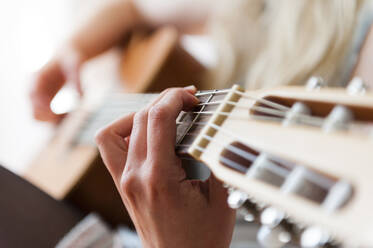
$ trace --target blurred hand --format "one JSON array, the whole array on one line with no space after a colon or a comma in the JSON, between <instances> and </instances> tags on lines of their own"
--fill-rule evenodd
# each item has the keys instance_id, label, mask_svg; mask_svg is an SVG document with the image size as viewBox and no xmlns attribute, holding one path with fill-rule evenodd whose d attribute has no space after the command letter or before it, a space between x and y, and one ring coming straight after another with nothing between
<instances>
[{"instance_id":1,"label":"blurred hand","mask_svg":"<svg viewBox=\"0 0 373 248\"><path fill-rule=\"evenodd\" d=\"M123 201L133 221L144 247L191 247L195 248L228 247L231 241L235 218L235 213L226 204L227 191L212 175L207 181L187 180L179 158L175 155L176 119L180 111L190 109L199 101L194 97L195 87L182 88L177 88L166 90L150 105L138 113L128 115L111 124L98 133L96 140L103 159L119 191Z\"/></svg>"},{"instance_id":2,"label":"blurred hand","mask_svg":"<svg viewBox=\"0 0 373 248\"><path fill-rule=\"evenodd\" d=\"M72 82L75 86L80 95L82 95L80 80L80 69L83 62L83 57L75 49L65 49L61 55L57 56L50 61L41 69L35 75L30 95L33 111L34 118L41 121L46 121L56 123L62 119L64 115L56 115L51 109L50 104L54 97L67 81Z\"/></svg>"}]
</instances>

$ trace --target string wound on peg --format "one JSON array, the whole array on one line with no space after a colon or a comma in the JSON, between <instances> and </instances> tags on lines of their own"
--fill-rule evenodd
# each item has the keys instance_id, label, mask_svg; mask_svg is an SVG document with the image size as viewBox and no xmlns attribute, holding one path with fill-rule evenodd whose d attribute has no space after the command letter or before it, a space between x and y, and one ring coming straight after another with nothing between
<instances>
[{"instance_id":1,"label":"string wound on peg","mask_svg":"<svg viewBox=\"0 0 373 248\"><path fill-rule=\"evenodd\" d=\"M309 78L306 84L306 90L310 90L309 91L313 90L317 90L325 86L326 85L324 79L320 77L319 77L314 76Z\"/></svg>"},{"instance_id":2,"label":"string wound on peg","mask_svg":"<svg viewBox=\"0 0 373 248\"><path fill-rule=\"evenodd\" d=\"M368 87L367 85L362 78L358 77L354 77L350 82L347 87L347 90L348 94L353 95L361 94L365 94L368 89Z\"/></svg>"}]
</instances>

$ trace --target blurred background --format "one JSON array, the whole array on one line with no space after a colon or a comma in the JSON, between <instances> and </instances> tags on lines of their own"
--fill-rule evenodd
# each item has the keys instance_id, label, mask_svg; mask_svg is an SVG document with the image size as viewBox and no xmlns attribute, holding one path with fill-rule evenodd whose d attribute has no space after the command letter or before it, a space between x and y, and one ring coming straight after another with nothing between
<instances>
[{"instance_id":1,"label":"blurred background","mask_svg":"<svg viewBox=\"0 0 373 248\"><path fill-rule=\"evenodd\" d=\"M0 164L21 175L25 168L52 136L54 129L53 125L33 120L29 96L29 91L32 84L33 74L45 64L58 49L72 31L88 17L99 7L107 1L96 0L63 0L59 1L37 0L30 1L26 0L1 0L0 5L0 28L2 35L0 42L0 109L1 118L0 125ZM116 53L108 54L87 64L82 72L83 85L88 81L90 85L100 81L113 81L117 80L115 73L118 59ZM186 36L182 40L182 45L205 65L212 64L215 59L209 47L209 42L204 37ZM54 105L56 109L67 109L78 100L75 90L68 89L59 93Z\"/></svg>"},{"instance_id":2,"label":"blurred background","mask_svg":"<svg viewBox=\"0 0 373 248\"><path fill-rule=\"evenodd\" d=\"M22 173L27 165L51 136L54 128L49 124L38 122L33 119L29 99L29 91L32 81L33 74L47 62L65 39L76 27L75 23L79 23L92 13L104 1L92 0L81 0L77 1L71 0L56 1L42 0L1 0L0 5L0 29L2 33L0 41L0 108L1 119L0 124L0 163L16 173ZM56 105L70 104L73 100L70 92L60 94L60 101ZM106 67L111 67L106 63Z\"/></svg>"}]
</instances>

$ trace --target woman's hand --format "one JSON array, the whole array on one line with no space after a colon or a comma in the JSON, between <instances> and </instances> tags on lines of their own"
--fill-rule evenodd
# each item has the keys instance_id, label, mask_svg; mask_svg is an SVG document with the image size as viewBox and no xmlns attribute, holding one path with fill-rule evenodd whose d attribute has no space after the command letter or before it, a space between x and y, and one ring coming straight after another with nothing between
<instances>
[{"instance_id":1,"label":"woman's hand","mask_svg":"<svg viewBox=\"0 0 373 248\"><path fill-rule=\"evenodd\" d=\"M106 127L97 134L96 140L103 159L119 191L123 201L131 217L143 243L144 247L191 247L196 248L229 247L235 220L235 214L226 204L227 193L220 183L212 176L205 182L197 180L187 180L179 158L175 155L176 119L181 110L189 110L199 101L194 97L195 87L169 89L165 91L150 105L141 111L135 114L128 115Z\"/></svg>"},{"instance_id":2,"label":"woman's hand","mask_svg":"<svg viewBox=\"0 0 373 248\"><path fill-rule=\"evenodd\" d=\"M82 92L80 82L80 69L84 60L82 55L74 49L66 49L65 51L50 61L41 69L36 73L31 90L30 95L33 110L34 118L41 121L46 121L56 123L62 119L64 115L56 115L51 109L50 104L54 97L67 81L72 82L81 96Z\"/></svg>"}]
</instances>

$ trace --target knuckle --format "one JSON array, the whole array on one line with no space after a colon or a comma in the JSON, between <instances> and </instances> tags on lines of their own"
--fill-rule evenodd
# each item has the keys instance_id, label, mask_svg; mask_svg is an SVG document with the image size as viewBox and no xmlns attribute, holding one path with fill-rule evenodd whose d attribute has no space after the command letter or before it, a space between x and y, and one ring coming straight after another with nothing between
<instances>
[{"instance_id":1,"label":"knuckle","mask_svg":"<svg viewBox=\"0 0 373 248\"><path fill-rule=\"evenodd\" d=\"M176 96L181 96L184 92L185 91L181 88L174 88L170 89L169 93Z\"/></svg>"},{"instance_id":2,"label":"knuckle","mask_svg":"<svg viewBox=\"0 0 373 248\"><path fill-rule=\"evenodd\" d=\"M166 94L173 88L168 88L164 90L161 94Z\"/></svg>"},{"instance_id":3,"label":"knuckle","mask_svg":"<svg viewBox=\"0 0 373 248\"><path fill-rule=\"evenodd\" d=\"M110 127L104 127L97 131L95 135L95 139L96 143L99 147L106 143L106 140L107 142L109 135L110 137Z\"/></svg>"},{"instance_id":4,"label":"knuckle","mask_svg":"<svg viewBox=\"0 0 373 248\"><path fill-rule=\"evenodd\" d=\"M155 189L160 185L161 181L158 176L154 173L147 173L149 174L145 176L144 181L146 183L147 187L151 189Z\"/></svg>"},{"instance_id":5,"label":"knuckle","mask_svg":"<svg viewBox=\"0 0 373 248\"><path fill-rule=\"evenodd\" d=\"M158 170L159 166L154 162L153 161L151 165L149 165L149 161L146 162L147 165L145 166L146 170L143 174L142 181L144 183L145 187L150 194L159 192L160 191L165 187L165 182L164 177L159 169Z\"/></svg>"},{"instance_id":6,"label":"knuckle","mask_svg":"<svg viewBox=\"0 0 373 248\"><path fill-rule=\"evenodd\" d=\"M164 106L156 105L152 107L151 108L149 112L149 118L157 121L162 120L168 117L169 110L167 106Z\"/></svg>"},{"instance_id":7,"label":"knuckle","mask_svg":"<svg viewBox=\"0 0 373 248\"><path fill-rule=\"evenodd\" d=\"M135 126L145 121L146 121L147 113L148 112L144 109L139 111L135 114L133 122Z\"/></svg>"},{"instance_id":8,"label":"knuckle","mask_svg":"<svg viewBox=\"0 0 373 248\"><path fill-rule=\"evenodd\" d=\"M145 176L143 180L144 186L144 190L146 193L146 194L150 200L150 202L155 202L160 199L160 196L164 193L162 181L160 178L153 174L148 174L150 175Z\"/></svg>"},{"instance_id":9,"label":"knuckle","mask_svg":"<svg viewBox=\"0 0 373 248\"><path fill-rule=\"evenodd\" d=\"M131 175L123 175L120 182L120 188L124 195L128 198L133 198L133 197L138 189L138 185L137 181L135 177Z\"/></svg>"}]
</instances>

